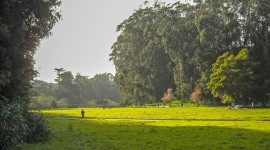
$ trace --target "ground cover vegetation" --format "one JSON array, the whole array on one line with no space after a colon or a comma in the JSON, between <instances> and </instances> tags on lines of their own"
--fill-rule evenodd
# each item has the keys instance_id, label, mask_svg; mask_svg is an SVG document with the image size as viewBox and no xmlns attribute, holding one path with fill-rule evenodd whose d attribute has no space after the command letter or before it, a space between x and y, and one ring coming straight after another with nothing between
<instances>
[{"instance_id":1,"label":"ground cover vegetation","mask_svg":"<svg viewBox=\"0 0 270 150\"><path fill-rule=\"evenodd\" d=\"M172 88L175 93L176 98L185 102L189 100L197 92L197 98L191 101L212 105L224 103L231 103L244 105L260 102L264 105L268 103L267 96L264 94L270 92L270 65L269 30L270 20L269 15L270 1L260 0L240 0L236 1L230 0L217 1L211 0L200 0L198 1L189 1L186 3L177 2L172 4L157 2L152 6L147 3L134 12L130 17L117 26L117 30L120 34L112 47L111 60L116 65L116 70L115 81L119 87L122 96L121 103L128 105L142 105L146 103L156 103L161 101L163 95L167 90Z\"/></svg>"},{"instance_id":2,"label":"ground cover vegetation","mask_svg":"<svg viewBox=\"0 0 270 150\"><path fill-rule=\"evenodd\" d=\"M111 149L260 149L265 150L269 148L270 144L270 115L269 109L230 109L223 107L180 107L176 108L114 108L110 109L96 108L85 109L85 118L81 120L80 109L56 110L43 110L42 112L48 120L54 134L51 140L47 143L35 144L28 144L21 147L24 149Z\"/></svg>"},{"instance_id":3,"label":"ground cover vegetation","mask_svg":"<svg viewBox=\"0 0 270 150\"><path fill-rule=\"evenodd\" d=\"M0 128L0 149L10 149L11 146L26 142L30 143L45 140L49 138L49 130L43 117L39 114L31 112L28 112L29 90L31 87L31 81L33 80L37 73L34 69L34 62L33 57L35 53L36 49L39 45L41 40L50 36L51 34L51 30L55 24L60 19L60 15L57 9L61 2L57 0L1 0L0 3L0 121L1 119Z\"/></svg>"}]
</instances>

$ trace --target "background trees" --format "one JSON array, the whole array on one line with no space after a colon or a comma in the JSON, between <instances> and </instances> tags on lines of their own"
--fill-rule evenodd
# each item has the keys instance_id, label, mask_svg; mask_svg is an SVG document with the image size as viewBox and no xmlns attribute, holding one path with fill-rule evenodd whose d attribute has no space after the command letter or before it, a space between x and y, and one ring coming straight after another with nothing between
<instances>
[{"instance_id":1,"label":"background trees","mask_svg":"<svg viewBox=\"0 0 270 150\"><path fill-rule=\"evenodd\" d=\"M116 102L119 102L120 96L118 89L113 79L113 75L109 73L98 74L96 75L92 78L87 77L80 74L79 73L74 77L70 71L66 71L62 68L56 68L57 75L56 82L56 87L54 90L54 97L56 97L57 101L61 100L67 103L68 107L72 107L87 106L90 101L95 101L96 105L97 106L101 101L108 100ZM111 104L105 104L108 106Z\"/></svg>"}]
</instances>

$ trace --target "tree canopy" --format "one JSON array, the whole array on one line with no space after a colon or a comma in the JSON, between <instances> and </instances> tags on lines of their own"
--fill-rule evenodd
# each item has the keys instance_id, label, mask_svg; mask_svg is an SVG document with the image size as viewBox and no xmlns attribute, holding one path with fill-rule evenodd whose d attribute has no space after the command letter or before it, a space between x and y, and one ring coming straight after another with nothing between
<instances>
[{"instance_id":1,"label":"tree canopy","mask_svg":"<svg viewBox=\"0 0 270 150\"><path fill-rule=\"evenodd\" d=\"M205 102L210 103L220 103L219 99L215 98L211 95L211 91L207 88L207 84L210 80L210 76L212 73L212 66L216 61L218 57L227 52L234 54L247 47L251 63L258 64L253 73L258 81L250 86L261 88L260 90L252 91L253 97L257 96L256 101L262 101L267 98L263 96L267 89L269 89L270 67L269 32L269 27L270 21L269 14L270 2L262 0L241 0L237 1L227 0L220 1L206 0L204 1L195 1L192 3L184 3L178 2L171 4L166 4L161 2L157 2L152 6L146 5L138 9L127 19L122 22L117 28L119 35L116 41L112 47L111 58L116 67L116 71L115 80L120 89L122 97L122 102L128 104L140 104L156 102L160 102L163 93L169 88L173 88L177 98L183 101L189 100L190 96L196 89L200 89L200 99ZM242 72L238 72L237 75L241 76ZM237 94L243 95L243 91Z\"/></svg>"},{"instance_id":2,"label":"tree canopy","mask_svg":"<svg viewBox=\"0 0 270 150\"><path fill-rule=\"evenodd\" d=\"M60 1L56 0L49 0L45 1L41 0L32 0L28 1L14 0L1 0L0 5L0 100L0 104L3 105L16 101L27 101L28 97L28 91L31 86L30 82L35 76L37 72L35 71L33 66L34 62L33 56L34 56L36 49L39 45L41 40L51 35L51 30L55 24L60 18L60 15L56 8L60 5Z\"/></svg>"},{"instance_id":3,"label":"tree canopy","mask_svg":"<svg viewBox=\"0 0 270 150\"><path fill-rule=\"evenodd\" d=\"M53 96L58 100L56 101L62 100L67 103L68 107L70 107L89 106L88 102L97 102L96 107L100 103L105 100L111 100L109 101L119 102L120 96L120 94L116 85L113 79L113 75L110 73L97 74L92 78L90 78L86 76L84 76L79 73L74 76L73 75L71 71L66 71L65 69L61 68L56 68L55 70L57 74L57 78L55 80L57 85L56 85L55 89L52 89L54 94Z\"/></svg>"},{"instance_id":4,"label":"tree canopy","mask_svg":"<svg viewBox=\"0 0 270 150\"><path fill-rule=\"evenodd\" d=\"M0 149L9 149L10 146L26 142L36 142L49 138L49 132L44 119L39 114L32 113L27 111L29 99L28 94L31 87L31 82L38 72L34 68L34 61L33 57L35 53L36 49L39 45L41 40L50 36L51 34L51 30L56 22L60 20L60 14L57 9L61 2L57 0L1 0L0 3L0 118L1 122L0 127Z\"/></svg>"},{"instance_id":5,"label":"tree canopy","mask_svg":"<svg viewBox=\"0 0 270 150\"><path fill-rule=\"evenodd\" d=\"M255 67L254 63L250 59L249 52L247 49L243 49L235 56L227 52L222 55L218 57L217 61L213 64L212 71L213 72L210 76L210 80L207 87L211 90L212 94L216 97L223 97L225 101L223 102L227 102L229 101L234 102L237 104L248 104L248 100L255 101L257 97L253 97L253 92L257 90L256 83L257 79L254 71Z\"/></svg>"}]
</instances>

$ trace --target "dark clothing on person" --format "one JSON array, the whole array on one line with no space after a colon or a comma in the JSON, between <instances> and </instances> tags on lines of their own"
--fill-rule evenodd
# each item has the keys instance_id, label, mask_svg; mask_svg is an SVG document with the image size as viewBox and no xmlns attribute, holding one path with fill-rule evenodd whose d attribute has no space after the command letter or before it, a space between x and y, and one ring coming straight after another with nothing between
<instances>
[{"instance_id":1,"label":"dark clothing on person","mask_svg":"<svg viewBox=\"0 0 270 150\"><path fill-rule=\"evenodd\" d=\"M82 113L82 118L84 118L84 113L85 113L83 109L82 108L81 115Z\"/></svg>"}]
</instances>

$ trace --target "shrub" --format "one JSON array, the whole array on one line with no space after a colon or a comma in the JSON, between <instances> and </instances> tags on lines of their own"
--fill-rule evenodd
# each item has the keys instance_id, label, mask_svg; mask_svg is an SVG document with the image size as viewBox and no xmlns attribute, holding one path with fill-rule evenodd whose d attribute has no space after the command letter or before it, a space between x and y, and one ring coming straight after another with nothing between
<instances>
[{"instance_id":1,"label":"shrub","mask_svg":"<svg viewBox=\"0 0 270 150\"><path fill-rule=\"evenodd\" d=\"M35 96L37 97L32 97L30 101L29 108L32 109L48 109L52 107L52 103L54 102L54 98L51 96ZM55 105L57 105L56 103Z\"/></svg>"},{"instance_id":2,"label":"shrub","mask_svg":"<svg viewBox=\"0 0 270 150\"><path fill-rule=\"evenodd\" d=\"M179 107L180 105L180 100L175 100L170 103L170 107Z\"/></svg>"},{"instance_id":3,"label":"shrub","mask_svg":"<svg viewBox=\"0 0 270 150\"><path fill-rule=\"evenodd\" d=\"M173 90L174 89L170 88L166 90L168 91L165 93L164 94L164 95L161 100L163 101L161 102L167 103L172 101L175 97L173 91Z\"/></svg>"},{"instance_id":4,"label":"shrub","mask_svg":"<svg viewBox=\"0 0 270 150\"><path fill-rule=\"evenodd\" d=\"M197 106L200 102L199 98L201 94L201 90L202 89L199 88L195 89L195 90L190 96L190 101L197 104Z\"/></svg>"},{"instance_id":5,"label":"shrub","mask_svg":"<svg viewBox=\"0 0 270 150\"><path fill-rule=\"evenodd\" d=\"M47 123L41 114L25 111L27 110L24 104L18 103L11 103L13 104L8 104L4 106L0 106L0 121L1 119L0 128L0 149L11 149L12 146L18 145L26 142L27 143L32 143L42 141L44 141L50 138L51 133L47 125Z\"/></svg>"},{"instance_id":6,"label":"shrub","mask_svg":"<svg viewBox=\"0 0 270 150\"><path fill-rule=\"evenodd\" d=\"M57 107L62 108L67 108L68 107L68 103L67 102L63 100L59 100L58 102L57 100Z\"/></svg>"},{"instance_id":7,"label":"shrub","mask_svg":"<svg viewBox=\"0 0 270 150\"><path fill-rule=\"evenodd\" d=\"M23 114L24 110L24 106L21 104L16 103L12 104L8 104L4 106L0 107L0 121L1 119L0 128L0 149L7 149L11 146L20 144L24 142L27 135L28 130L27 121L24 116Z\"/></svg>"},{"instance_id":8,"label":"shrub","mask_svg":"<svg viewBox=\"0 0 270 150\"><path fill-rule=\"evenodd\" d=\"M27 112L25 116L27 120L27 124L29 128L29 130L26 138L26 142L28 143L32 143L45 141L51 138L51 132L48 126L48 124L46 120L44 118L42 114L33 112Z\"/></svg>"}]
</instances>

